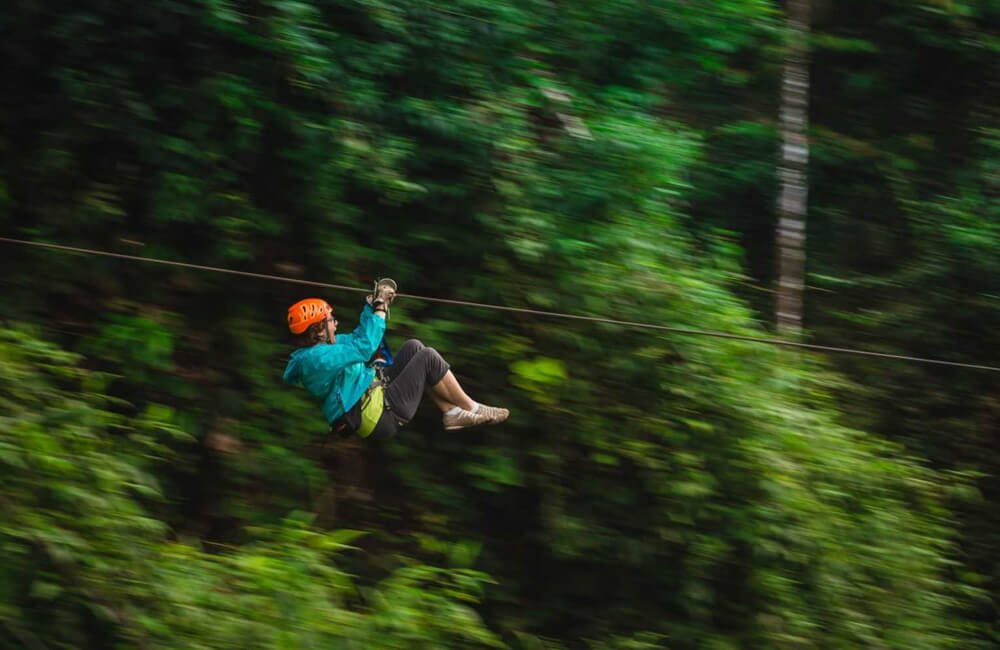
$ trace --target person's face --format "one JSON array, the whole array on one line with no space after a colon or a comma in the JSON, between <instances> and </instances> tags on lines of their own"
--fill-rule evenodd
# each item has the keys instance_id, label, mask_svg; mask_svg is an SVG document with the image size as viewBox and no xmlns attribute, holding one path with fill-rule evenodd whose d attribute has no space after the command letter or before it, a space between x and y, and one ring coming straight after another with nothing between
<instances>
[{"instance_id":1,"label":"person's face","mask_svg":"<svg viewBox=\"0 0 1000 650\"><path fill-rule=\"evenodd\" d=\"M328 339L331 343L335 343L335 336L338 323L337 319L331 315L327 317L326 323L328 335Z\"/></svg>"}]
</instances>

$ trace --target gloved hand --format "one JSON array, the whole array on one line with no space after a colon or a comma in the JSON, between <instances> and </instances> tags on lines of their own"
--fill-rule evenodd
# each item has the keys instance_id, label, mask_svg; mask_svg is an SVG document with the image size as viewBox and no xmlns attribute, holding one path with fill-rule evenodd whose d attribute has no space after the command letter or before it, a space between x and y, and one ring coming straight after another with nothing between
<instances>
[{"instance_id":1,"label":"gloved hand","mask_svg":"<svg viewBox=\"0 0 1000 650\"><path fill-rule=\"evenodd\" d=\"M374 294L376 302L381 300L387 304L391 304L397 293L397 285L394 280L387 278L376 281Z\"/></svg>"},{"instance_id":2,"label":"gloved hand","mask_svg":"<svg viewBox=\"0 0 1000 650\"><path fill-rule=\"evenodd\" d=\"M368 297L368 301L376 311L380 308L384 309L388 318L389 307L396 296L397 290L397 284L391 279L385 278L375 282L373 293Z\"/></svg>"}]
</instances>

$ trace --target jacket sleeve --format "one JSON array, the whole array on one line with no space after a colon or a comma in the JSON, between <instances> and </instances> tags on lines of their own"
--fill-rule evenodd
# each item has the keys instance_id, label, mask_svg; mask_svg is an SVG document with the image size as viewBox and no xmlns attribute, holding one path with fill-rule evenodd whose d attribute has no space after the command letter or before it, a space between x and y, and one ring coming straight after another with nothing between
<instances>
[{"instance_id":1,"label":"jacket sleeve","mask_svg":"<svg viewBox=\"0 0 1000 650\"><path fill-rule=\"evenodd\" d=\"M386 330L386 321L377 316L370 305L365 304L361 313L358 327L350 333L348 342L344 347L351 350L352 360L366 362L374 355L382 341Z\"/></svg>"}]
</instances>

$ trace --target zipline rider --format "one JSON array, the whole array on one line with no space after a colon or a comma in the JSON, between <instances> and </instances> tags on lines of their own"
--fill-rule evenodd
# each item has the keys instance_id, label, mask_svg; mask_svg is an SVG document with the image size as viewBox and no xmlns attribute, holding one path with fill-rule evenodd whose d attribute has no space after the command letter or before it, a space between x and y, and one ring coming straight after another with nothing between
<instances>
[{"instance_id":1,"label":"zipline rider","mask_svg":"<svg viewBox=\"0 0 1000 650\"><path fill-rule=\"evenodd\" d=\"M443 414L443 425L446 430L454 430L482 424L503 422L509 415L509 410L476 403L465 393L447 363L438 352L415 339L408 340L393 358L384 342L389 308L396 295L396 283L388 278L378 282L362 309L358 327L349 334L337 334L338 323L328 302L317 298L307 298L296 303L288 309L287 322L297 348L293 351L283 374L284 381L290 384L300 384L322 403L323 412L334 433L345 435L355 432L363 438L382 440L390 438L414 416L425 389Z\"/></svg>"}]
</instances>

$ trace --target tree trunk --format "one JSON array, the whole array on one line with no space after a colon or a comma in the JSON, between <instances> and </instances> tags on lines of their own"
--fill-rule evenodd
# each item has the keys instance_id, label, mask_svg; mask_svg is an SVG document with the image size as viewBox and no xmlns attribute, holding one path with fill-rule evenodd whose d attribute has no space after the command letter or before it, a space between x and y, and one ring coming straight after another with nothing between
<instances>
[{"instance_id":1,"label":"tree trunk","mask_svg":"<svg viewBox=\"0 0 1000 650\"><path fill-rule=\"evenodd\" d=\"M807 136L809 79L807 41L810 28L810 0L788 0L787 9L788 45L783 76L780 120L783 140L780 173L779 219L777 236L778 258L777 326L779 331L796 336L801 335L803 294L805 271L805 253L808 181L807 173L809 148Z\"/></svg>"}]
</instances>

